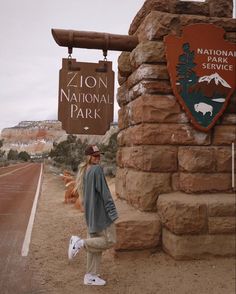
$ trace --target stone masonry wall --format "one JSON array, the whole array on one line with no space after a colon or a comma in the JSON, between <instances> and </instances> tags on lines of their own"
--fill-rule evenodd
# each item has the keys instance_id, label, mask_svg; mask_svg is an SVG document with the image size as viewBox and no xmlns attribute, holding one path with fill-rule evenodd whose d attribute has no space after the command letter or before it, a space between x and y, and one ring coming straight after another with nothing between
<instances>
[{"instance_id":1,"label":"stone masonry wall","mask_svg":"<svg viewBox=\"0 0 236 294\"><path fill-rule=\"evenodd\" d=\"M136 208L145 211L151 211L156 210L156 202L159 194L177 191L182 191L188 193L200 193L233 192L231 186L232 181L231 166L231 145L236 139L236 92L232 98L226 111L214 128L207 133L201 132L193 128L184 112L174 96L171 88L164 49L163 37L168 34L181 34L183 26L195 23L211 23L223 27L226 31L226 40L236 42L236 19L231 19L232 13L232 1L208 1L203 3L178 1L174 0L170 1L161 0L157 1L150 0L146 2L135 18L130 28L129 32L138 36L139 44L131 53L124 52L120 55L118 63L120 88L118 90L117 99L120 106L118 125L120 129L118 137L119 150L117 156L117 163L119 167L117 173L116 190L118 195Z\"/></svg>"}]
</instances>

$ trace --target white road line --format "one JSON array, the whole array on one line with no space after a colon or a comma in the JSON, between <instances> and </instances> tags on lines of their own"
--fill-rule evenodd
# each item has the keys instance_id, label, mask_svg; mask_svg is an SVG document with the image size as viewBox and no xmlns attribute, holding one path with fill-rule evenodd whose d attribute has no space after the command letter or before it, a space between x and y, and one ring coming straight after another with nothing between
<instances>
[{"instance_id":1,"label":"white road line","mask_svg":"<svg viewBox=\"0 0 236 294\"><path fill-rule=\"evenodd\" d=\"M40 192L41 181L42 177L43 165L41 162L41 168L39 177L38 184L34 200L32 208L31 213L28 224L22 248L21 253L22 256L27 256L28 254L31 237L32 230L35 217L36 209L39 196Z\"/></svg>"}]
</instances>

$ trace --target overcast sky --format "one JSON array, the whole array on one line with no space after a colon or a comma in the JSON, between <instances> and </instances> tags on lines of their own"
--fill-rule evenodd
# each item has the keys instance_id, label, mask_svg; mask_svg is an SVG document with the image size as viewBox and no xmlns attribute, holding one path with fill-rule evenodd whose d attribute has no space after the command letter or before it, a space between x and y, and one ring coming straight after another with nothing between
<instances>
[{"instance_id":1,"label":"overcast sky","mask_svg":"<svg viewBox=\"0 0 236 294\"><path fill-rule=\"evenodd\" d=\"M0 110L0 130L6 127L10 127L14 126L23 120L34 120L57 119L58 95L58 77L61 66L61 59L68 56L67 48L58 46L51 35L51 28L71 29L85 31L91 31L104 32L116 34L128 34L129 27L134 17L145 1L140 0L47 0L1 0L0 21L0 34L1 38L0 53L0 99L1 103ZM102 50L74 49L72 56L79 61L90 62L96 62L103 59ZM121 52L109 51L107 59L113 61L113 70L117 69L117 59ZM115 108L116 118L118 106L116 104Z\"/></svg>"},{"instance_id":2,"label":"overcast sky","mask_svg":"<svg viewBox=\"0 0 236 294\"><path fill-rule=\"evenodd\" d=\"M118 34L128 34L129 27L134 17L145 1L141 0L20 0L1 0L0 21L0 34L1 38L0 51L0 130L6 127L11 127L16 125L23 120L36 120L57 119L58 95L58 77L61 66L61 59L68 56L66 48L57 46L51 34L51 28L71 29L85 31L91 31L104 32ZM73 49L73 58L83 62L98 62L99 59L103 59L102 50ZM108 60L113 61L113 70L116 71L117 67L117 58L121 52L108 51ZM117 111L118 107L116 103L115 108L115 120L117 117ZM115 78L117 81L117 73Z\"/></svg>"}]
</instances>

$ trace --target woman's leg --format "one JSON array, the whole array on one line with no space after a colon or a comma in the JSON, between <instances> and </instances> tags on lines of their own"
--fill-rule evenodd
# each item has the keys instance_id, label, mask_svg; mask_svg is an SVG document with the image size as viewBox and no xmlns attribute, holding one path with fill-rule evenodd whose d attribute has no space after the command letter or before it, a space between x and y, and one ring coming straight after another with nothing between
<instances>
[{"instance_id":1,"label":"woman's leg","mask_svg":"<svg viewBox=\"0 0 236 294\"><path fill-rule=\"evenodd\" d=\"M89 273L93 275L97 275L99 272L100 263L101 263L102 252L93 253L88 251L87 254L87 267L86 272Z\"/></svg>"},{"instance_id":2,"label":"woman's leg","mask_svg":"<svg viewBox=\"0 0 236 294\"><path fill-rule=\"evenodd\" d=\"M96 274L98 274L99 267L101 262L102 252L107 249L112 247L115 244L116 240L116 235L115 226L116 225L112 224L110 226L100 233L90 234L90 238L84 240L84 246L87 251L87 273Z\"/></svg>"}]
</instances>

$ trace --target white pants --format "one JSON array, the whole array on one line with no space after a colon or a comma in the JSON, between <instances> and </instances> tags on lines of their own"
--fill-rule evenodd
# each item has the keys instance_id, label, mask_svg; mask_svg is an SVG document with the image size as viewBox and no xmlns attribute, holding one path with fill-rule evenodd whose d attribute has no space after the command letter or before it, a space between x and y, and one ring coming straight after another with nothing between
<instances>
[{"instance_id":1,"label":"white pants","mask_svg":"<svg viewBox=\"0 0 236 294\"><path fill-rule=\"evenodd\" d=\"M116 230L115 225L113 222L111 225L101 232L97 233L88 234L89 238L88 238L84 240L85 248L87 252L87 273L93 274L95 275L99 273L99 267L101 262L102 252L107 249L111 248L116 242Z\"/></svg>"}]
</instances>

